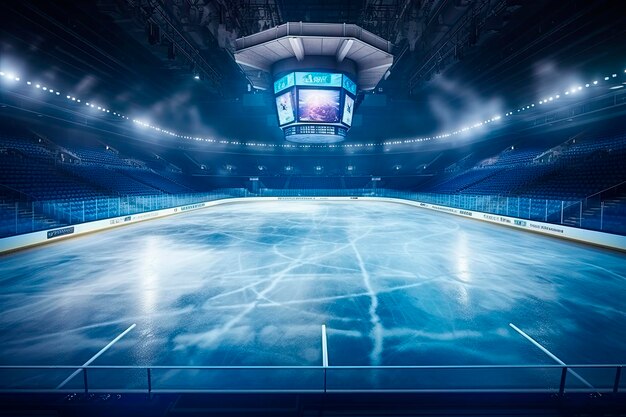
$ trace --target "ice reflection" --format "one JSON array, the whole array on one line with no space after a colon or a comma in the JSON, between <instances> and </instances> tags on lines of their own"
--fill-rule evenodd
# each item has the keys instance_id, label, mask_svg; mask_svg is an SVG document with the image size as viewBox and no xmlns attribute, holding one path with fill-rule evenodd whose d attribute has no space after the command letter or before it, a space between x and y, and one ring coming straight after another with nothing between
<instances>
[{"instance_id":1,"label":"ice reflection","mask_svg":"<svg viewBox=\"0 0 626 417\"><path fill-rule=\"evenodd\" d=\"M138 326L98 363L209 364L317 364L321 362L320 325L325 322L329 330L330 357L334 364L523 363L546 360L506 327L514 321L568 362L626 361L626 336L626 322L621 302L626 296L626 264L624 255L402 205L361 202L274 202L231 204L113 230L0 257L0 363L82 363L133 322Z\"/></svg>"}]
</instances>

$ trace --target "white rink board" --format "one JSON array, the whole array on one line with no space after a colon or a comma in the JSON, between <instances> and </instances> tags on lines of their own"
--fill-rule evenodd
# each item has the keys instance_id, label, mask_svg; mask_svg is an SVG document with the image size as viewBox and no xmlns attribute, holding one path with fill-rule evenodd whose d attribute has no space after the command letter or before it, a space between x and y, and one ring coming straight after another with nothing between
<instances>
[{"instance_id":1,"label":"white rink board","mask_svg":"<svg viewBox=\"0 0 626 417\"><path fill-rule=\"evenodd\" d=\"M626 236L615 235L596 231L523 219L443 206L397 198L373 197L245 197L215 200L165 209L100 220L4 238L0 240L0 253L9 252L64 239L143 221L150 220L224 204L266 201L371 201L398 203L479 220L524 230L619 250L626 251Z\"/></svg>"}]
</instances>

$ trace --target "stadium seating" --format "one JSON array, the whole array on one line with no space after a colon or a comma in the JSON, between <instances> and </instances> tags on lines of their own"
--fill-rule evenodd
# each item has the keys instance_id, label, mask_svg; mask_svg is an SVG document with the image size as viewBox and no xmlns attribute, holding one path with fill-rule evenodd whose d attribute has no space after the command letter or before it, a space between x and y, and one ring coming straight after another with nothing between
<instances>
[{"instance_id":1,"label":"stadium seating","mask_svg":"<svg viewBox=\"0 0 626 417\"><path fill-rule=\"evenodd\" d=\"M7 135L0 138L0 235L8 235L138 211L152 209L154 200L145 196L186 194L222 189L258 191L268 196L267 190L282 190L286 193L308 190L335 195L340 190L375 188L444 195L442 202L462 207L532 219L561 222L561 208L565 208L562 223L581 227L580 213L583 213L582 227L626 231L623 220L626 215L626 192L612 192L605 197L587 201L589 197L626 181L626 136L568 141L552 148L510 146L498 154L476 152L466 155L457 152L453 155L438 154L431 165L414 167L420 171L414 175L403 175L393 166L410 166L411 156L393 156L395 165L385 165L380 179L374 183L371 176L344 176L340 164L329 170L333 175L283 175L283 165L264 160L264 175L259 176L258 187L254 188L249 178L259 172L257 160L249 167L239 164L240 171L250 170L251 175L206 175L202 170L192 175L163 160L147 162L133 156L124 156L99 144L70 145L58 146L52 141ZM598 213L601 205L605 212L601 224ZM302 167L296 166L295 172L305 172ZM457 196L446 200L447 195Z\"/></svg>"},{"instance_id":2,"label":"stadium seating","mask_svg":"<svg viewBox=\"0 0 626 417\"><path fill-rule=\"evenodd\" d=\"M171 194L177 194L193 192L193 189L173 181L166 177L150 169L141 169L130 167L120 167L115 170L135 181L146 185L160 191Z\"/></svg>"},{"instance_id":3,"label":"stadium seating","mask_svg":"<svg viewBox=\"0 0 626 417\"><path fill-rule=\"evenodd\" d=\"M4 153L10 153L9 150L14 150L22 154L22 155L34 158L49 158L52 156L52 152L41 143L23 139L24 138L17 138L9 136L0 136L0 150Z\"/></svg>"},{"instance_id":4,"label":"stadium seating","mask_svg":"<svg viewBox=\"0 0 626 417\"><path fill-rule=\"evenodd\" d=\"M277 189L284 189L286 185L288 178L286 177L262 177L264 178L260 178L262 188Z\"/></svg>"},{"instance_id":5,"label":"stadium seating","mask_svg":"<svg viewBox=\"0 0 626 417\"><path fill-rule=\"evenodd\" d=\"M71 152L78 157L83 164L100 164L112 166L128 166L127 162L120 159L119 156L112 151L106 149L88 148L72 148Z\"/></svg>"},{"instance_id":6,"label":"stadium seating","mask_svg":"<svg viewBox=\"0 0 626 417\"><path fill-rule=\"evenodd\" d=\"M488 168L473 168L459 173L450 178L443 181L437 184L435 184L421 191L428 191L440 193L455 193L460 192L471 186L496 175L502 173L507 169L503 168L495 168L492 167Z\"/></svg>"},{"instance_id":7,"label":"stadium seating","mask_svg":"<svg viewBox=\"0 0 626 417\"><path fill-rule=\"evenodd\" d=\"M371 188L371 177L348 177L343 178L346 189L354 189Z\"/></svg>"},{"instance_id":8,"label":"stadium seating","mask_svg":"<svg viewBox=\"0 0 626 417\"><path fill-rule=\"evenodd\" d=\"M135 180L126 175L115 170L113 167L99 164L63 164L62 169L71 174L72 174L86 182L108 191L109 195L149 195L162 193L162 191Z\"/></svg>"},{"instance_id":9,"label":"stadium seating","mask_svg":"<svg viewBox=\"0 0 626 417\"><path fill-rule=\"evenodd\" d=\"M102 190L97 189L82 181L65 174L55 166L51 160L42 160L14 155L0 155L0 176L2 180L2 185L25 196L26 198L38 201L83 199L103 195Z\"/></svg>"},{"instance_id":10,"label":"stadium seating","mask_svg":"<svg viewBox=\"0 0 626 417\"><path fill-rule=\"evenodd\" d=\"M291 177L287 188L292 189L342 189L341 178L337 177L301 177L295 176Z\"/></svg>"}]
</instances>

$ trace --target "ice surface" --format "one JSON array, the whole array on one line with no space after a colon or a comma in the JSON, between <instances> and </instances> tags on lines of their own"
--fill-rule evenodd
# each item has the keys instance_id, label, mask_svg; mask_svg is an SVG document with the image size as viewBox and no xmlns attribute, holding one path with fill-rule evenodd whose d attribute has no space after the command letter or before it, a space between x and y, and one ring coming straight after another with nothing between
<instances>
[{"instance_id":1,"label":"ice surface","mask_svg":"<svg viewBox=\"0 0 626 417\"><path fill-rule=\"evenodd\" d=\"M626 257L622 254L398 204L356 201L352 202L258 202L226 205L110 230L0 257L0 364L82 364L134 322L138 325L93 364L228 365L321 365L321 324L327 324L330 364L491 364L553 363L550 359L507 326L512 321L567 363L626 362L626 321L623 301L626 297Z\"/></svg>"}]
</instances>

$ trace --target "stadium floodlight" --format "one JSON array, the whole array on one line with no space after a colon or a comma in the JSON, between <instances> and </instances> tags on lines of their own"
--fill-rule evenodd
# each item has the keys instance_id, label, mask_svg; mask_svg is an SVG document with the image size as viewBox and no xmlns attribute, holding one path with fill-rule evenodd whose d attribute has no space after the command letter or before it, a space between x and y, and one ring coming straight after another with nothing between
<instances>
[{"instance_id":1,"label":"stadium floodlight","mask_svg":"<svg viewBox=\"0 0 626 417\"><path fill-rule=\"evenodd\" d=\"M200 76L201 75L197 74L195 75L194 76L195 81L196 80L200 80Z\"/></svg>"},{"instance_id":2,"label":"stadium floodlight","mask_svg":"<svg viewBox=\"0 0 626 417\"><path fill-rule=\"evenodd\" d=\"M442 139L468 131L473 130L500 119L502 115L496 115L491 118L457 130L440 134L433 137L429 137L415 138L407 140L397 140L385 142L377 144L359 144L327 145L326 147L334 148L339 147L358 147L369 146L390 145L414 143L436 139ZM565 90L561 93L518 108L517 112L528 110L535 107L535 104L541 105L561 98L561 95L570 95L582 90L584 85L585 88L598 85L601 78L590 83L575 86L568 90ZM180 138L216 143L219 142L213 139L186 136L150 124L140 120L132 120L137 124L157 131L166 134ZM235 145L276 147L287 148L303 147L310 148L320 148L325 145L305 145L297 146L285 144L283 145L249 142L232 140L219 141L221 143ZM60 92L39 84L34 84L30 81L26 81L26 84L59 96ZM113 113L114 116L131 121L129 117L101 106L96 107L104 113ZM0 71L0 75L10 81L20 81L21 79L13 73L7 73ZM610 75L603 77L606 82L613 78L617 78L618 73L610 73ZM81 100L67 94L66 99L81 103ZM620 85L609 87L611 89L620 89L626 87L626 82L623 82L624 86ZM510 110L503 115L508 117L513 115L516 110ZM288 165L285 170L295 170L295 167ZM96 105L86 102L86 106L94 108ZM322 166L316 166L315 170L319 171L325 168ZM194 75L194 78L201 79L200 75Z\"/></svg>"}]
</instances>

